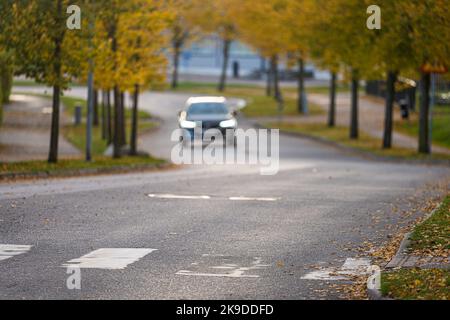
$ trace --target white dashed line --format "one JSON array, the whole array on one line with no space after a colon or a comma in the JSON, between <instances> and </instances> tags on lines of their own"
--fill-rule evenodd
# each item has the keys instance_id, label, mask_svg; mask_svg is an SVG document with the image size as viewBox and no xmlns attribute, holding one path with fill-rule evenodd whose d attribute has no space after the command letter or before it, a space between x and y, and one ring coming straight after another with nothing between
<instances>
[{"instance_id":1,"label":"white dashed line","mask_svg":"<svg viewBox=\"0 0 450 320\"><path fill-rule=\"evenodd\" d=\"M107 269L111 270L118 269L125 269L129 265L137 261L152 252L158 249L136 248L103 248L94 251L77 259L70 260L62 267L88 268L101 269Z\"/></svg>"},{"instance_id":2,"label":"white dashed line","mask_svg":"<svg viewBox=\"0 0 450 320\"><path fill-rule=\"evenodd\" d=\"M148 196L151 198L170 199L193 199L208 200L212 198L209 196L204 195L200 196L191 196L183 195L165 194L149 194Z\"/></svg>"},{"instance_id":3,"label":"white dashed line","mask_svg":"<svg viewBox=\"0 0 450 320\"><path fill-rule=\"evenodd\" d=\"M214 199L210 196L206 195L186 195L164 194L150 194L148 195L150 198L167 199L173 199L196 200L209 200ZM235 196L231 197L225 198L231 201L255 201L272 202L280 200L282 198L262 197L238 197ZM224 198L216 197L216 199L222 199Z\"/></svg>"},{"instance_id":4,"label":"white dashed line","mask_svg":"<svg viewBox=\"0 0 450 320\"><path fill-rule=\"evenodd\" d=\"M270 202L277 201L280 199L278 198L269 198L265 197L261 198L243 197L229 197L229 200L234 201L265 201Z\"/></svg>"},{"instance_id":5,"label":"white dashed line","mask_svg":"<svg viewBox=\"0 0 450 320\"><path fill-rule=\"evenodd\" d=\"M31 245L18 245L4 244L0 244L0 261L8 259L18 255L23 254L29 251L32 247Z\"/></svg>"},{"instance_id":6,"label":"white dashed line","mask_svg":"<svg viewBox=\"0 0 450 320\"><path fill-rule=\"evenodd\" d=\"M358 259L352 258L348 258L345 262L342 267L338 269L334 268L326 268L319 270L313 271L300 278L306 280L319 280L328 281L349 280L349 277L354 276L369 274L370 272L368 271L371 265L369 259L363 258Z\"/></svg>"}]
</instances>

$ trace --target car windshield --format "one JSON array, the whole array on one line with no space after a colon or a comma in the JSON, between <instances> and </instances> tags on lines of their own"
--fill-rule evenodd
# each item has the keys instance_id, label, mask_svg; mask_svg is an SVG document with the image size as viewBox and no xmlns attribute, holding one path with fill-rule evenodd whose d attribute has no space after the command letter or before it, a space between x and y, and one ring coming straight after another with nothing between
<instances>
[{"instance_id":1,"label":"car windshield","mask_svg":"<svg viewBox=\"0 0 450 320\"><path fill-rule=\"evenodd\" d=\"M227 114L228 110L225 104L221 103L196 103L191 105L188 109L188 114L192 115L213 114Z\"/></svg>"}]
</instances>

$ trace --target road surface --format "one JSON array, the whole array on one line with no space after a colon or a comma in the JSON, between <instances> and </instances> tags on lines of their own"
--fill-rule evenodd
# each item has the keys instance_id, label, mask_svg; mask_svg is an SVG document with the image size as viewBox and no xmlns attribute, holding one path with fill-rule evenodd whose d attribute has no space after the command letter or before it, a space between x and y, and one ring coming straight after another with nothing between
<instances>
[{"instance_id":1,"label":"road surface","mask_svg":"<svg viewBox=\"0 0 450 320\"><path fill-rule=\"evenodd\" d=\"M261 176L257 166L234 165L220 166L188 166L169 171L22 182L0 185L0 299L310 299L339 297L338 293L328 290L329 284L345 282L348 274L362 274L371 262L369 252L358 250L366 240L379 245L393 235L396 225L409 223L415 217L402 214L412 200L418 201L427 194L428 186L450 176L450 168L365 160L307 140L281 135L280 140L280 172L274 176ZM167 156L169 150L168 135L172 128L175 116L186 96L163 93L147 93L142 96L142 106L163 119L167 125L142 144L156 155Z\"/></svg>"}]
</instances>

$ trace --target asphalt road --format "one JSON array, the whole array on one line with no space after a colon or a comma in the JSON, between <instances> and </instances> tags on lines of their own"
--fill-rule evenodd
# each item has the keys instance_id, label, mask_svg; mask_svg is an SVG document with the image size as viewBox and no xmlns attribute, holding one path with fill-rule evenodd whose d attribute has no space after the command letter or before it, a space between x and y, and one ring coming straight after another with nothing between
<instances>
[{"instance_id":1,"label":"asphalt road","mask_svg":"<svg viewBox=\"0 0 450 320\"><path fill-rule=\"evenodd\" d=\"M394 226L407 223L413 219L400 213L409 206L409 200L418 200L426 195L427 186L450 176L450 168L374 161L363 159L307 140L281 135L280 140L280 172L274 176L261 176L257 166L234 165L220 166L188 166L169 171L105 176L32 181L0 185L0 299L311 299L340 297L335 292L322 289L343 281L334 279L328 270L347 272L342 266L363 261L348 258L369 258L369 253L358 250L366 240L379 245L395 232ZM167 157L169 149L168 136L185 95L148 94L142 96L142 105L164 120L167 125L141 144L156 155ZM67 266L75 266L81 267L81 290L67 288ZM318 264L325 280L315 280ZM32 246L28 247L6 247L5 244Z\"/></svg>"}]
</instances>

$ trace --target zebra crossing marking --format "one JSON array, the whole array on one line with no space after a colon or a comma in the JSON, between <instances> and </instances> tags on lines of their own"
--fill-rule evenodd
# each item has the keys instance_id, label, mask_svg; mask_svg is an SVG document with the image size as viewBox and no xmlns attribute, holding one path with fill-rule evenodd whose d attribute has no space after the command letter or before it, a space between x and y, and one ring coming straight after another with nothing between
<instances>
[{"instance_id":1,"label":"zebra crossing marking","mask_svg":"<svg viewBox=\"0 0 450 320\"><path fill-rule=\"evenodd\" d=\"M0 244L0 261L2 261L27 252L33 247L30 245L20 245L4 244Z\"/></svg>"},{"instance_id":2,"label":"zebra crossing marking","mask_svg":"<svg viewBox=\"0 0 450 320\"><path fill-rule=\"evenodd\" d=\"M125 269L129 265L134 263L152 252L157 251L157 249L141 248L102 248L91 252L79 258L68 261L63 267L70 268L106 269L109 270Z\"/></svg>"}]
</instances>

